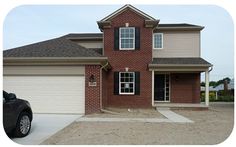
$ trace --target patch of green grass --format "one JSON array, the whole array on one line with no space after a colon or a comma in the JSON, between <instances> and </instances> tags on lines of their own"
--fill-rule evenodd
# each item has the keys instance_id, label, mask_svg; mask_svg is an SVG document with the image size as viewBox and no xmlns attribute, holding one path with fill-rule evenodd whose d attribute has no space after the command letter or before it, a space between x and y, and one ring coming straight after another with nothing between
<instances>
[{"instance_id":1,"label":"patch of green grass","mask_svg":"<svg viewBox=\"0 0 236 147\"><path fill-rule=\"evenodd\" d=\"M212 94L210 91L209 96L209 101L211 102L215 102L219 101L224 102L234 102L234 96L230 95L218 95L218 99L216 100L215 94ZM205 93L201 93L201 102L204 102L205 100Z\"/></svg>"}]
</instances>

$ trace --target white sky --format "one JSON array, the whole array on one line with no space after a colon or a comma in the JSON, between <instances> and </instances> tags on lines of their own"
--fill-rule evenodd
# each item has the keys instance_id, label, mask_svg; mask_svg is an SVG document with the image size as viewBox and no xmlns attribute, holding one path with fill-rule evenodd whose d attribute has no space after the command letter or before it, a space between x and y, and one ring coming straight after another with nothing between
<instances>
[{"instance_id":1,"label":"white sky","mask_svg":"<svg viewBox=\"0 0 236 147\"><path fill-rule=\"evenodd\" d=\"M27 5L29 6L23 6L17 7L11 11L9 13L5 19L3 31L3 48L7 49L41 41L62 36L69 33L100 32L96 23L99 20L113 12L123 5L98 5L100 6L92 5L63 5L59 6L53 5L48 6L42 5L33 6ZM231 78L233 77L234 52L233 23L231 17L226 10L220 7L208 5L209 6L199 5L183 5L185 6L177 5L134 5L134 6L155 18L160 19L160 23L190 23L205 26L205 28L202 32L201 37L201 56L214 65L213 70L210 75L210 80L218 80L227 76Z\"/></svg>"}]
</instances>

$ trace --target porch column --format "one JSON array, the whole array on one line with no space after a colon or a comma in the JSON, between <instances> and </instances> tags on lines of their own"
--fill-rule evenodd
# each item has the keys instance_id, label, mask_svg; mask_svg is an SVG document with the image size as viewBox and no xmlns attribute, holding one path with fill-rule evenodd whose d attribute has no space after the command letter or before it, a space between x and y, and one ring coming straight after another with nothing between
<instances>
[{"instance_id":1,"label":"porch column","mask_svg":"<svg viewBox=\"0 0 236 147\"><path fill-rule=\"evenodd\" d=\"M154 106L154 70L152 70L152 106Z\"/></svg>"},{"instance_id":2,"label":"porch column","mask_svg":"<svg viewBox=\"0 0 236 147\"><path fill-rule=\"evenodd\" d=\"M208 68L205 72L205 105L208 106L209 106L209 73Z\"/></svg>"}]
</instances>

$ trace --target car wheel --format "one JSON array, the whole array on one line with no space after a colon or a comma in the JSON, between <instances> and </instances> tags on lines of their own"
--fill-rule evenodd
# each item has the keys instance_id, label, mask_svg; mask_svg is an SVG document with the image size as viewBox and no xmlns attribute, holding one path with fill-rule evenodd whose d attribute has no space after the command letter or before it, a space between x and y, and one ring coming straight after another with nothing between
<instances>
[{"instance_id":1,"label":"car wheel","mask_svg":"<svg viewBox=\"0 0 236 147\"><path fill-rule=\"evenodd\" d=\"M22 112L19 117L16 125L15 132L15 136L18 137L25 137L30 132L31 126L30 114L26 112Z\"/></svg>"}]
</instances>

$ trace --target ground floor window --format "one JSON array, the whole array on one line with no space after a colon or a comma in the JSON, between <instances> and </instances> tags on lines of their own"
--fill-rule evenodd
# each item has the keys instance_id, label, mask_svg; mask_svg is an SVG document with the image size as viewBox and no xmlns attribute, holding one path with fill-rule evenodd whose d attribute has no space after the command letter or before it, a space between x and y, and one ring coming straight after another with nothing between
<instances>
[{"instance_id":1,"label":"ground floor window","mask_svg":"<svg viewBox=\"0 0 236 147\"><path fill-rule=\"evenodd\" d=\"M120 72L119 75L119 94L134 94L135 92L135 72Z\"/></svg>"}]
</instances>

